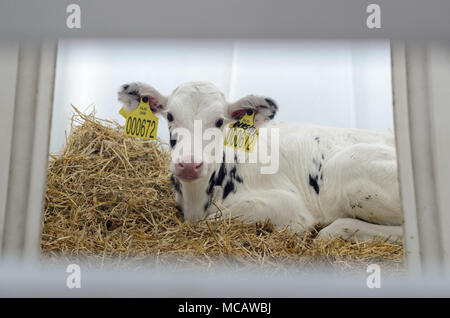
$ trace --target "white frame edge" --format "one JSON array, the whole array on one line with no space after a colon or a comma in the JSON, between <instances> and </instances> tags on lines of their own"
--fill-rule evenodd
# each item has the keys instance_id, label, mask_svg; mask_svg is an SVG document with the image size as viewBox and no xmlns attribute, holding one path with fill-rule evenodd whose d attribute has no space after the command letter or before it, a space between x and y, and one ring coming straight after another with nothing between
<instances>
[{"instance_id":1,"label":"white frame edge","mask_svg":"<svg viewBox=\"0 0 450 318\"><path fill-rule=\"evenodd\" d=\"M391 41L392 80L394 117L394 122L396 141L396 146L401 200L404 218L403 231L404 253L408 268L413 273L421 273L421 268L420 251L418 231L413 169L411 149L411 142L409 122L407 80L405 43L401 42Z\"/></svg>"},{"instance_id":2,"label":"white frame edge","mask_svg":"<svg viewBox=\"0 0 450 318\"><path fill-rule=\"evenodd\" d=\"M21 42L2 42L2 52L10 52L10 60L4 59L1 63L11 63L10 77L3 79L10 82L14 79L8 87L11 91L6 97L0 96L5 117L2 121L10 121L5 129L8 145L5 154L9 159L2 159L1 163L6 172L1 177L0 192L2 203L0 214L1 253L8 258L30 262L39 260L42 215L47 171L51 115L53 104L53 96L57 46L57 41L37 41L28 40Z\"/></svg>"}]
</instances>

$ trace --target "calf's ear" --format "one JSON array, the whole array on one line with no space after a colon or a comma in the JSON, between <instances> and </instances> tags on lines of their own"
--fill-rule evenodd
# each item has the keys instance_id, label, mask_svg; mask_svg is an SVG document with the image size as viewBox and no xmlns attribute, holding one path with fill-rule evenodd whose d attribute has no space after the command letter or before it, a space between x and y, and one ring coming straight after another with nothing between
<instances>
[{"instance_id":1,"label":"calf's ear","mask_svg":"<svg viewBox=\"0 0 450 318\"><path fill-rule=\"evenodd\" d=\"M266 97L251 95L247 95L249 96L244 97L233 103L229 104L227 108L226 115L229 120L239 120L244 116L246 112L250 110L255 113L254 122L255 126L257 127L261 126L264 122L272 120L275 116L278 110L278 106L276 104L272 99Z\"/></svg>"},{"instance_id":2,"label":"calf's ear","mask_svg":"<svg viewBox=\"0 0 450 318\"><path fill-rule=\"evenodd\" d=\"M151 86L143 83L137 82L128 83L121 86L118 93L118 100L122 103L124 107L127 112L131 112L137 108L142 97L149 97L149 104L151 109L154 114L162 113L166 110L168 98L155 89Z\"/></svg>"}]
</instances>

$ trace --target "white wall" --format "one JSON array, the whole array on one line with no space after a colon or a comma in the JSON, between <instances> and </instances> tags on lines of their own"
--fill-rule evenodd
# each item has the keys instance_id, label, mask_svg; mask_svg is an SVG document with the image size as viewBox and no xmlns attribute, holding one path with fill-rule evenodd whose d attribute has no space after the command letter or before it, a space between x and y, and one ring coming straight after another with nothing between
<instances>
[{"instance_id":1,"label":"white wall","mask_svg":"<svg viewBox=\"0 0 450 318\"><path fill-rule=\"evenodd\" d=\"M391 78L391 66L389 42L386 41L382 42L364 42L360 43L356 42L352 43L352 69L354 105L355 127L383 132L393 132L393 110Z\"/></svg>"},{"instance_id":2,"label":"white wall","mask_svg":"<svg viewBox=\"0 0 450 318\"><path fill-rule=\"evenodd\" d=\"M270 96L278 102L280 109L277 119L284 121L300 121L323 125L369 129L384 132L393 131L389 44L387 41L365 42L335 41L241 41L221 40L214 41L184 40L91 40L62 40L59 45L55 93L55 102L50 152L57 152L63 148L71 112L70 103L88 113L94 105L99 117L117 120L123 124L124 120L117 112L119 108L116 95L117 90L121 84L132 81L142 81L152 85L167 95L181 83L190 80L204 80L212 82L220 88L231 101L252 93ZM163 118L158 134L163 139L168 140L168 133Z\"/></svg>"},{"instance_id":3,"label":"white wall","mask_svg":"<svg viewBox=\"0 0 450 318\"><path fill-rule=\"evenodd\" d=\"M236 78L232 98L238 98L251 93L262 94L272 97L278 102L280 111L276 118L281 121L301 121L315 124L345 127L352 127L353 97L351 50L350 42L266 42L238 42L236 49Z\"/></svg>"}]
</instances>

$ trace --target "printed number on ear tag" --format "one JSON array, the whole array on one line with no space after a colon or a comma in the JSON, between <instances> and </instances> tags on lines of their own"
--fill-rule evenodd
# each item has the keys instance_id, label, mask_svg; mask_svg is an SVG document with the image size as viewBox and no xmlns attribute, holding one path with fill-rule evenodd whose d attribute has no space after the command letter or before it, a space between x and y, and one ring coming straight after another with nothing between
<instances>
[{"instance_id":1,"label":"printed number on ear tag","mask_svg":"<svg viewBox=\"0 0 450 318\"><path fill-rule=\"evenodd\" d=\"M227 129L225 138L224 145L229 147L251 153L254 149L259 134L258 130L254 125L254 120L255 112L248 110L244 116L238 121L229 125Z\"/></svg>"},{"instance_id":2,"label":"printed number on ear tag","mask_svg":"<svg viewBox=\"0 0 450 318\"><path fill-rule=\"evenodd\" d=\"M140 101L139 105L136 109L131 112L127 112L123 107L119 112L122 116L126 118L126 122L124 131L124 135L133 137L146 139L151 140L156 139L158 126L158 119L152 112L149 103L149 97L142 97Z\"/></svg>"}]
</instances>

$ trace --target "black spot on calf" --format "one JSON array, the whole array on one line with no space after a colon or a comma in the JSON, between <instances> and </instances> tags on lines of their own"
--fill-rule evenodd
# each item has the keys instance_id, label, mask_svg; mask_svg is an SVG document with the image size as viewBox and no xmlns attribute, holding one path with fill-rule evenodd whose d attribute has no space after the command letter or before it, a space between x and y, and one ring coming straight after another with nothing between
<instances>
[{"instance_id":1,"label":"black spot on calf","mask_svg":"<svg viewBox=\"0 0 450 318\"><path fill-rule=\"evenodd\" d=\"M223 195L222 199L225 200L226 198L230 193L235 191L235 185L233 181L233 180L230 179L226 184L223 191Z\"/></svg>"},{"instance_id":2,"label":"black spot on calf","mask_svg":"<svg viewBox=\"0 0 450 318\"><path fill-rule=\"evenodd\" d=\"M309 176L309 185L315 190L316 194L319 194L320 190L320 188L318 182L318 176L313 177L313 175L312 177L310 173Z\"/></svg>"},{"instance_id":3,"label":"black spot on calf","mask_svg":"<svg viewBox=\"0 0 450 318\"><path fill-rule=\"evenodd\" d=\"M171 148L174 148L177 142L177 140L172 138L172 133L170 133L170 144Z\"/></svg>"},{"instance_id":4,"label":"black spot on calf","mask_svg":"<svg viewBox=\"0 0 450 318\"><path fill-rule=\"evenodd\" d=\"M214 192L215 180L216 171L214 171L211 176L209 180L208 186L206 190L206 195L207 193L208 197L207 201L204 206L204 211L206 211L210 206L212 202L213 192Z\"/></svg>"},{"instance_id":5,"label":"black spot on calf","mask_svg":"<svg viewBox=\"0 0 450 318\"><path fill-rule=\"evenodd\" d=\"M231 178L235 178L236 173L237 171L236 166L232 166L234 167L231 169L229 174Z\"/></svg>"},{"instance_id":6,"label":"black spot on calf","mask_svg":"<svg viewBox=\"0 0 450 318\"><path fill-rule=\"evenodd\" d=\"M275 116L278 110L278 106L276 104L273 100L269 98L266 98L264 99L267 104L267 106L265 105L258 105L257 107L260 111L261 107L263 109L267 109L266 113L267 112L268 112L267 116L269 119L273 119Z\"/></svg>"},{"instance_id":7,"label":"black spot on calf","mask_svg":"<svg viewBox=\"0 0 450 318\"><path fill-rule=\"evenodd\" d=\"M133 90L133 91L128 92L129 95L138 96L139 96L139 92L137 90Z\"/></svg>"},{"instance_id":8,"label":"black spot on calf","mask_svg":"<svg viewBox=\"0 0 450 318\"><path fill-rule=\"evenodd\" d=\"M243 181L243 179L237 174L237 170L236 166L233 166L233 167L230 172L229 174L231 179L233 179L240 183L244 182Z\"/></svg>"},{"instance_id":9,"label":"black spot on calf","mask_svg":"<svg viewBox=\"0 0 450 318\"><path fill-rule=\"evenodd\" d=\"M208 195L212 195L213 189L214 189L215 181L215 176L216 172L214 171L211 176L209 180L209 182L208 186L206 190L206 192Z\"/></svg>"},{"instance_id":10,"label":"black spot on calf","mask_svg":"<svg viewBox=\"0 0 450 318\"><path fill-rule=\"evenodd\" d=\"M272 107L276 110L278 109L278 107L275 102L271 99L269 98L265 98L265 101Z\"/></svg>"},{"instance_id":11,"label":"black spot on calf","mask_svg":"<svg viewBox=\"0 0 450 318\"><path fill-rule=\"evenodd\" d=\"M174 189L176 192L181 194L181 184L177 178L173 175L171 175L170 180Z\"/></svg>"},{"instance_id":12,"label":"black spot on calf","mask_svg":"<svg viewBox=\"0 0 450 318\"><path fill-rule=\"evenodd\" d=\"M209 197L207 202L205 203L204 207L204 211L206 211L210 206L212 202L212 198L210 197Z\"/></svg>"},{"instance_id":13,"label":"black spot on calf","mask_svg":"<svg viewBox=\"0 0 450 318\"><path fill-rule=\"evenodd\" d=\"M217 177L215 181L215 185L222 186L224 178L225 178L227 171L225 166L225 162L222 162L222 163L218 172Z\"/></svg>"}]
</instances>

